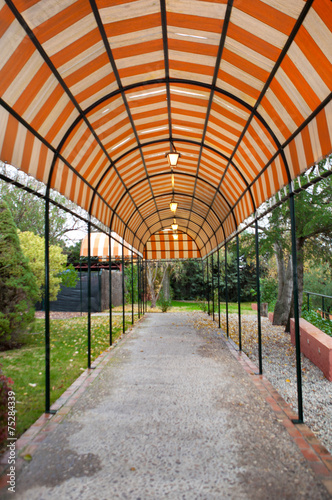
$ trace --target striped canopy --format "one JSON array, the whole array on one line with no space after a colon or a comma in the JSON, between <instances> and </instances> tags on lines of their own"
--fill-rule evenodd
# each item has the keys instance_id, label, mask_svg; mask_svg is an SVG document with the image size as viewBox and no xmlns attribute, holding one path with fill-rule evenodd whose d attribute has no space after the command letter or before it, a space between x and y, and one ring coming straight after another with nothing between
<instances>
[{"instance_id":1,"label":"striped canopy","mask_svg":"<svg viewBox=\"0 0 332 500\"><path fill-rule=\"evenodd\" d=\"M91 233L90 246L90 255L94 257L104 258L108 259L109 255L109 237L105 233L98 232L94 233ZM119 239L118 235L112 234L111 243L111 257L118 258L122 258L122 245L122 241L118 241L112 238L115 237ZM83 257L88 257L88 234L83 239L81 243L80 256ZM130 249L124 246L123 246L124 257L129 257L132 253ZM137 256L134 254L135 258Z\"/></svg>"},{"instance_id":2,"label":"striped canopy","mask_svg":"<svg viewBox=\"0 0 332 500\"><path fill-rule=\"evenodd\" d=\"M145 247L143 257L147 260L158 260L163 259L167 260L172 259L184 259L199 258L201 257L199 249L195 241L186 233L178 232L178 237L175 241L172 232L161 231L151 236Z\"/></svg>"},{"instance_id":3,"label":"striped canopy","mask_svg":"<svg viewBox=\"0 0 332 500\"><path fill-rule=\"evenodd\" d=\"M173 193L171 174L165 155L174 146L181 156L174 172L174 197L178 205L176 216L179 229L195 242L202 257L218 246L264 201L310 166L331 152L332 135L331 102L332 70L332 2L328 0L0 0L0 159L13 165L47 184L81 206L118 234L141 253L152 235L170 227L174 217L169 208Z\"/></svg>"}]
</instances>

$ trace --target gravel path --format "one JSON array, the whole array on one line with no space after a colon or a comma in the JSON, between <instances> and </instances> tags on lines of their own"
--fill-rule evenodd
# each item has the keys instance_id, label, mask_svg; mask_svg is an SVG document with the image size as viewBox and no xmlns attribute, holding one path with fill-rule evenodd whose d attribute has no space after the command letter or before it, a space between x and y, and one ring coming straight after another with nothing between
<instances>
[{"instance_id":1,"label":"gravel path","mask_svg":"<svg viewBox=\"0 0 332 500\"><path fill-rule=\"evenodd\" d=\"M267 318L262 317L262 343L263 373L285 400L297 411L297 390L296 367L295 349L290 340L290 335L284 332L284 327L272 325ZM303 403L304 421L317 436L332 455L332 382L328 381L320 370L307 358L301 355L303 389ZM242 333L242 350L258 365L257 322L257 315L241 315ZM238 344L238 314L229 314L229 333L233 341ZM221 327L226 332L226 315L222 314L221 319ZM217 325L209 317L206 321L210 322L214 329L218 331Z\"/></svg>"}]
</instances>

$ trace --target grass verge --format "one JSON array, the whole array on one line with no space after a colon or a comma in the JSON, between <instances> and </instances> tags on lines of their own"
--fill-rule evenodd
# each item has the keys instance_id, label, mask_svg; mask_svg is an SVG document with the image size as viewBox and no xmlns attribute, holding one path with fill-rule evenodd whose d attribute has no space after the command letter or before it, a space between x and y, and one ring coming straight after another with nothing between
<instances>
[{"instance_id":1,"label":"grass verge","mask_svg":"<svg viewBox=\"0 0 332 500\"><path fill-rule=\"evenodd\" d=\"M44 332L44 320L36 320L31 332L25 335L26 344L21 348L0 353L0 362L3 367L3 373L14 381L13 389L16 396L16 437L20 436L44 411L45 407L45 355ZM51 347L51 405L64 392L87 367L87 317L77 317L63 320L51 320L51 331L50 335ZM93 316L91 324L91 361L97 358L109 345L109 317ZM113 340L117 339L122 333L122 317L113 317ZM131 326L131 316L126 323L126 327Z\"/></svg>"}]
</instances>

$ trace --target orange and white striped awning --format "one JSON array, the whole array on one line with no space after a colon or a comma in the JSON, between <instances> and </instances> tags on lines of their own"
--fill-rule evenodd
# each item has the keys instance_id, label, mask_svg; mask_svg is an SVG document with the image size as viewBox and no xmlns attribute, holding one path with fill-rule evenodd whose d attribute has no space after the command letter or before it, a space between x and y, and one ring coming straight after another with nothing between
<instances>
[{"instance_id":1,"label":"orange and white striped awning","mask_svg":"<svg viewBox=\"0 0 332 500\"><path fill-rule=\"evenodd\" d=\"M151 237L146 244L143 255L144 259L149 260L158 260L163 259L167 260L174 259L183 259L200 258L201 255L196 243L190 236L185 233L178 231L178 239L175 240L171 231L161 231L151 236Z\"/></svg>"},{"instance_id":2,"label":"orange and white striped awning","mask_svg":"<svg viewBox=\"0 0 332 500\"><path fill-rule=\"evenodd\" d=\"M90 234L90 253L92 257L107 258L108 260L109 254L109 236L104 233L99 232L95 232ZM118 235L112 234L111 243L111 257L118 258L122 258L122 240ZM83 257L83 256L88 257L88 234L83 239L81 243L80 256ZM131 256L131 251L128 247L127 243L123 242L127 246L123 246L124 257L128 257ZM115 241L114 237L118 238ZM135 258L136 256L134 251Z\"/></svg>"},{"instance_id":3,"label":"orange and white striped awning","mask_svg":"<svg viewBox=\"0 0 332 500\"><path fill-rule=\"evenodd\" d=\"M332 150L332 68L332 2L328 0L41 0L0 0L0 158L49 185L86 210L142 253L147 241L155 234L168 227L171 216L169 205L172 196L171 173L165 158L172 142L181 155L175 174L174 195L178 205L177 217L183 221L182 230L195 241L202 257L220 244L269 197Z\"/></svg>"}]
</instances>

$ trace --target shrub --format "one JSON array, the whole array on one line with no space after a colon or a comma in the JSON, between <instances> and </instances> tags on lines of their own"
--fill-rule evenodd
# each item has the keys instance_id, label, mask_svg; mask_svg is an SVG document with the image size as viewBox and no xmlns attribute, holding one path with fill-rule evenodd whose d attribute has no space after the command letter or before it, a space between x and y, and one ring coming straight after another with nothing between
<instances>
[{"instance_id":1,"label":"shrub","mask_svg":"<svg viewBox=\"0 0 332 500\"><path fill-rule=\"evenodd\" d=\"M306 307L303 307L302 313L301 317L322 331L328 335L332 337L332 322L331 320L322 318L321 314L320 313L313 310L307 310Z\"/></svg>"},{"instance_id":2,"label":"shrub","mask_svg":"<svg viewBox=\"0 0 332 500\"><path fill-rule=\"evenodd\" d=\"M34 319L34 304L37 300L38 290L34 276L25 257L22 252L15 224L10 211L6 203L0 202L0 349L6 349L18 346L20 342L20 335Z\"/></svg>"},{"instance_id":3,"label":"shrub","mask_svg":"<svg viewBox=\"0 0 332 500\"><path fill-rule=\"evenodd\" d=\"M164 296L163 291L161 291L158 298L157 305L161 308L162 312L167 312L170 307L171 309L172 303L171 299L166 299Z\"/></svg>"},{"instance_id":4,"label":"shrub","mask_svg":"<svg viewBox=\"0 0 332 500\"><path fill-rule=\"evenodd\" d=\"M12 388L10 387L13 383L12 380L8 378L3 374L1 368L0 364L0 449L7 439L8 421L8 394Z\"/></svg>"}]
</instances>

